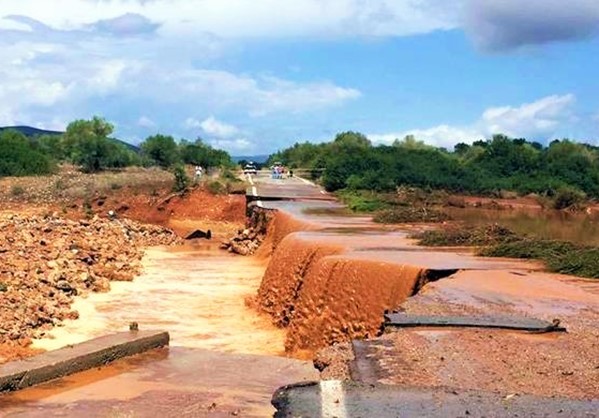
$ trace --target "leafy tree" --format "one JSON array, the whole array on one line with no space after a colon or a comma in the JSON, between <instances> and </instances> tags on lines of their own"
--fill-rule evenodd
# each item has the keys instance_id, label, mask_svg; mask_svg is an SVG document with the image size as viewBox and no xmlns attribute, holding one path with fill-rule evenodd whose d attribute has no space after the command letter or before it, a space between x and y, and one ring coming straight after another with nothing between
<instances>
[{"instance_id":1,"label":"leafy tree","mask_svg":"<svg viewBox=\"0 0 599 418\"><path fill-rule=\"evenodd\" d=\"M215 149L198 138L193 144L184 140L179 144L179 151L183 162L186 164L200 165L207 168L212 167L233 167L233 163L230 156L226 151Z\"/></svg>"},{"instance_id":2,"label":"leafy tree","mask_svg":"<svg viewBox=\"0 0 599 418\"><path fill-rule=\"evenodd\" d=\"M22 134L16 131L8 130L0 132L0 176L14 176L37 175L49 174L55 170L55 164L49 156L34 148L31 142Z\"/></svg>"},{"instance_id":3,"label":"leafy tree","mask_svg":"<svg viewBox=\"0 0 599 418\"><path fill-rule=\"evenodd\" d=\"M414 135L406 135L403 140L395 139L392 145L396 147L415 150L416 149L432 149L432 146L427 145L422 141L417 140Z\"/></svg>"},{"instance_id":4,"label":"leafy tree","mask_svg":"<svg viewBox=\"0 0 599 418\"><path fill-rule=\"evenodd\" d=\"M95 172L103 170L109 166L110 152L112 148L108 136L113 132L113 125L101 118L95 116L90 120L77 120L69 124L63 138L62 144L65 156L74 163L80 165L85 172Z\"/></svg>"},{"instance_id":5,"label":"leafy tree","mask_svg":"<svg viewBox=\"0 0 599 418\"><path fill-rule=\"evenodd\" d=\"M162 167L168 168L180 160L180 157L177 145L172 136L167 136L158 134L148 137L140 146L143 154Z\"/></svg>"}]
</instances>

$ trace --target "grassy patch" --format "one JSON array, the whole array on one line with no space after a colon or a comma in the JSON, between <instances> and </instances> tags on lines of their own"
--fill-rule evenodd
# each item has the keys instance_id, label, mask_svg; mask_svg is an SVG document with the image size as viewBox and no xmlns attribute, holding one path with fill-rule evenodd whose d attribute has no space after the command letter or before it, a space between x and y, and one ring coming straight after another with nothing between
<instances>
[{"instance_id":1,"label":"grassy patch","mask_svg":"<svg viewBox=\"0 0 599 418\"><path fill-rule=\"evenodd\" d=\"M419 245L430 246L484 246L491 245L518 240L517 236L513 231L496 224L487 226L468 228L461 226L454 226L441 230L429 230L413 235L413 238L419 239Z\"/></svg>"},{"instance_id":2,"label":"grassy patch","mask_svg":"<svg viewBox=\"0 0 599 418\"><path fill-rule=\"evenodd\" d=\"M14 185L13 187L12 185L10 192L11 196L15 197L19 197L24 195L25 193L25 188L19 185Z\"/></svg>"},{"instance_id":3,"label":"grassy patch","mask_svg":"<svg viewBox=\"0 0 599 418\"><path fill-rule=\"evenodd\" d=\"M340 199L351 211L356 212L369 213L381 210L390 207L392 204L385 196L374 192L364 191L342 190L337 193L337 195Z\"/></svg>"},{"instance_id":4,"label":"grassy patch","mask_svg":"<svg viewBox=\"0 0 599 418\"><path fill-rule=\"evenodd\" d=\"M449 215L442 211L428 207L399 206L394 208L382 210L374 215L373 221L378 223L391 224L400 223L441 222L449 220Z\"/></svg>"},{"instance_id":5,"label":"grassy patch","mask_svg":"<svg viewBox=\"0 0 599 418\"><path fill-rule=\"evenodd\" d=\"M553 272L591 278L599 278L599 247L579 245L571 242L564 241L540 239L524 236L519 236L510 230L497 225L482 227L453 227L442 230L426 231L412 236L420 240L418 244L428 246L477 246L479 255L491 257L502 257L540 260L544 262L548 270Z\"/></svg>"},{"instance_id":6,"label":"grassy patch","mask_svg":"<svg viewBox=\"0 0 599 418\"><path fill-rule=\"evenodd\" d=\"M550 271L560 273L592 278L599 278L599 248L595 247L577 245L569 242L550 240L538 240L527 238L518 241L500 244L485 248L480 251L480 255L495 257L505 257L542 260Z\"/></svg>"}]
</instances>

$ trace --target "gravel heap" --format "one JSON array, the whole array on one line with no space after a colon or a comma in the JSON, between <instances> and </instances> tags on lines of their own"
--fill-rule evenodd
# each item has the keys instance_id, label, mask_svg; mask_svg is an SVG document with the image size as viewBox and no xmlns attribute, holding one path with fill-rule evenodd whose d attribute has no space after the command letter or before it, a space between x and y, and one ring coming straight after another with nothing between
<instances>
[{"instance_id":1,"label":"gravel heap","mask_svg":"<svg viewBox=\"0 0 599 418\"><path fill-rule=\"evenodd\" d=\"M31 337L41 337L50 329L64 320L78 318L78 312L71 310L72 297L92 291L100 292L109 291L111 280L130 281L141 271L141 259L146 246L178 244L180 240L171 230L153 225L144 225L125 219L107 219L96 217L92 219L76 221L61 218L55 214L44 216L32 216L8 215L0 216L0 344L10 341L26 344Z\"/></svg>"}]
</instances>

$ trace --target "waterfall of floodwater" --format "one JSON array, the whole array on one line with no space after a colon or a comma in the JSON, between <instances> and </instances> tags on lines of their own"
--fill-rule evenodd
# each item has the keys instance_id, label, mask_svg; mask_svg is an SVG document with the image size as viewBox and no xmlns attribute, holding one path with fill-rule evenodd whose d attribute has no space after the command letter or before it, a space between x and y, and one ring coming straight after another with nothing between
<instances>
[{"instance_id":1,"label":"waterfall of floodwater","mask_svg":"<svg viewBox=\"0 0 599 418\"><path fill-rule=\"evenodd\" d=\"M394 309L414 292L415 287L425 272L422 268L391 262L354 259L348 254L344 254L345 248L341 245L334 245L318 238L318 234L311 234L308 239L299 234L289 234L277 244L258 292L257 305L272 318L274 323L287 328L285 348L289 354L307 357L316 350L336 342L373 336L379 331L385 309ZM275 227L291 231L293 226L286 225L290 215L276 213Z\"/></svg>"}]
</instances>

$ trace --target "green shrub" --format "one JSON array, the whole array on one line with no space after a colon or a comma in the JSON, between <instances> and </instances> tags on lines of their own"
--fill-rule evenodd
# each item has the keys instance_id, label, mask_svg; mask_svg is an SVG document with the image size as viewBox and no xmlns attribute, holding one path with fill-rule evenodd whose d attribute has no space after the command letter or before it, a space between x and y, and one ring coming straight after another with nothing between
<instances>
[{"instance_id":1,"label":"green shrub","mask_svg":"<svg viewBox=\"0 0 599 418\"><path fill-rule=\"evenodd\" d=\"M175 165L172 171L174 176L174 185L173 187L175 192L182 192L186 191L190 183L190 180L185 171L185 168L181 165Z\"/></svg>"},{"instance_id":2,"label":"green shrub","mask_svg":"<svg viewBox=\"0 0 599 418\"><path fill-rule=\"evenodd\" d=\"M172 166L176 163L180 161L180 157L178 147L173 137L158 134L147 138L140 146L144 157L151 159L156 164L162 167L167 168Z\"/></svg>"},{"instance_id":3,"label":"green shrub","mask_svg":"<svg viewBox=\"0 0 599 418\"><path fill-rule=\"evenodd\" d=\"M575 189L569 188L563 188L558 191L554 198L553 203L553 208L559 210L571 208L576 206L582 203L586 198L585 194Z\"/></svg>"},{"instance_id":4,"label":"green shrub","mask_svg":"<svg viewBox=\"0 0 599 418\"><path fill-rule=\"evenodd\" d=\"M0 131L0 177L5 176L14 176L43 175L53 173L56 169L56 165L50 157L35 149L27 138L19 132L10 130Z\"/></svg>"},{"instance_id":5,"label":"green shrub","mask_svg":"<svg viewBox=\"0 0 599 418\"><path fill-rule=\"evenodd\" d=\"M365 213L373 212L388 207L387 203L381 199L381 196L373 193L362 191L343 190L337 193L337 195L342 201L351 211Z\"/></svg>"},{"instance_id":6,"label":"green shrub","mask_svg":"<svg viewBox=\"0 0 599 418\"><path fill-rule=\"evenodd\" d=\"M508 242L512 242L519 239L513 231L496 224L487 226L471 227L456 226L441 229L429 230L420 233L414 234L411 237L419 240L419 245L430 246L484 246Z\"/></svg>"},{"instance_id":7,"label":"green shrub","mask_svg":"<svg viewBox=\"0 0 599 418\"><path fill-rule=\"evenodd\" d=\"M206 185L206 189L212 194L216 195L225 194L227 193L227 189L225 185L221 182L217 180L209 181Z\"/></svg>"},{"instance_id":8,"label":"green shrub","mask_svg":"<svg viewBox=\"0 0 599 418\"><path fill-rule=\"evenodd\" d=\"M550 271L560 273L592 278L599 278L599 248L595 247L576 245L575 243L553 240L540 240L529 238L523 238L517 241L498 244L482 250L480 254L485 256L530 259L542 260Z\"/></svg>"},{"instance_id":9,"label":"green shrub","mask_svg":"<svg viewBox=\"0 0 599 418\"><path fill-rule=\"evenodd\" d=\"M10 194L15 197L21 196L25 194L25 190L22 186L18 185L15 185L11 187L11 189Z\"/></svg>"}]
</instances>

